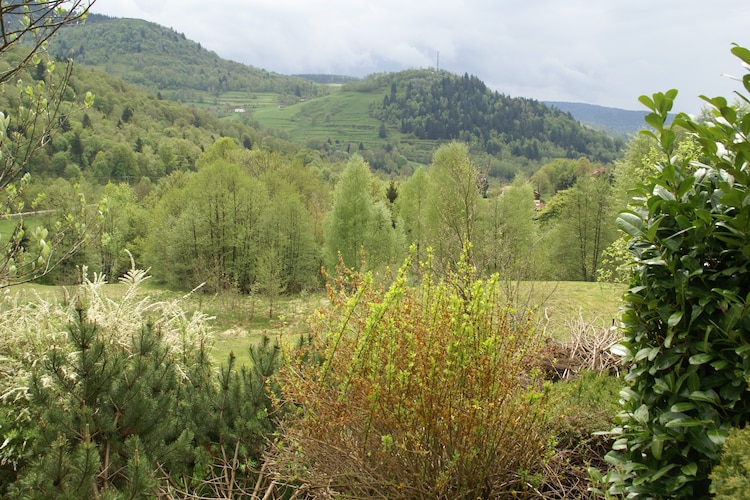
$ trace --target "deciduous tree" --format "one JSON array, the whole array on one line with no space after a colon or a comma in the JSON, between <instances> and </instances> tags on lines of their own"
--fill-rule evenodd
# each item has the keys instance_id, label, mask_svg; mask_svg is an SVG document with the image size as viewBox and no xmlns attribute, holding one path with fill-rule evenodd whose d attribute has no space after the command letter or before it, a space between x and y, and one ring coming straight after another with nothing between
<instances>
[{"instance_id":1,"label":"deciduous tree","mask_svg":"<svg viewBox=\"0 0 750 500\"><path fill-rule=\"evenodd\" d=\"M63 26L84 19L92 1L42 1L3 2L0 6L0 25L3 29L0 38L0 55L5 67L0 73L0 82L5 92L16 92L16 108L0 112L0 189L3 193L0 215L17 221L11 231L5 234L0 242L0 287L33 280L47 274L60 263L83 246L94 220L91 212L87 212L85 199L71 212L58 212L55 224L45 227L35 224L25 224L24 218L28 212L36 209L36 204L26 205L23 194L32 177L28 171L30 161L61 125L58 115L70 79L72 64L66 64L61 71L55 71L55 63L43 58L47 40ZM43 66L45 71L41 79L33 80L31 73ZM16 89L5 89L4 83L17 80ZM88 96L81 106L91 104L92 98ZM63 239L76 235L63 245Z\"/></svg>"},{"instance_id":2,"label":"deciduous tree","mask_svg":"<svg viewBox=\"0 0 750 500\"><path fill-rule=\"evenodd\" d=\"M371 193L372 175L368 166L361 156L355 154L345 168L335 189L333 206L327 216L325 222L324 264L331 270L337 267L339 253L346 266L355 269L359 269L363 251L370 268L377 268L398 261L394 257L404 245L393 227L390 211L382 201L376 201Z\"/></svg>"}]
</instances>

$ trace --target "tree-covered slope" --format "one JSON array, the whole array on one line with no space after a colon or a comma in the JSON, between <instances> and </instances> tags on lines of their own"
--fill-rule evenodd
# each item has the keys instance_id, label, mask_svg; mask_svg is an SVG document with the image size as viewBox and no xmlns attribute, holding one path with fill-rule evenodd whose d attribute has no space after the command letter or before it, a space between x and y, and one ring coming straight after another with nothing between
<instances>
[{"instance_id":1,"label":"tree-covered slope","mask_svg":"<svg viewBox=\"0 0 750 500\"><path fill-rule=\"evenodd\" d=\"M430 70L412 70L374 75L341 85L327 85L297 77L283 76L222 59L173 30L145 21L92 15L85 25L68 27L53 43L52 52L59 56L73 56L78 65L92 66L165 97L187 103L222 116L234 114L235 110L245 111L256 123L336 161L345 160L353 152L359 152L373 167L390 175L409 175L417 164L430 164L432 153L441 142L457 140L471 144L472 151L479 155L488 175L511 180L518 172L533 173L547 160L585 157L594 162L608 162L619 157L623 142L578 123L571 115L531 99L507 96L491 90L477 77Z\"/></svg>"},{"instance_id":2,"label":"tree-covered slope","mask_svg":"<svg viewBox=\"0 0 750 500\"><path fill-rule=\"evenodd\" d=\"M491 90L478 78L467 74L460 76L443 71L421 70L411 70L375 77L373 82L378 88L386 90L381 102L373 109L373 114L385 122L398 125L402 133L412 134L421 139L444 140L459 140L481 144L489 154L496 155L504 153L536 160L559 157L574 158L585 156L595 161L609 162L616 157L622 144L602 133L591 130L576 122L571 115L532 99L508 96Z\"/></svg>"},{"instance_id":3,"label":"tree-covered slope","mask_svg":"<svg viewBox=\"0 0 750 500\"><path fill-rule=\"evenodd\" d=\"M192 99L195 91L202 91L218 94L229 91L261 92L265 91L310 96L317 95L321 88L304 78L286 76L220 58L217 54L202 47L200 43L187 39L185 35L151 22L137 19L112 18L91 13L85 24L70 26L61 31L51 43L50 50L56 57L73 58L77 63L95 67L130 83L161 92L164 96L184 101Z\"/></svg>"},{"instance_id":4,"label":"tree-covered slope","mask_svg":"<svg viewBox=\"0 0 750 500\"><path fill-rule=\"evenodd\" d=\"M28 167L34 178L77 178L81 176L95 183L106 184L108 180L137 182L143 176L153 181L175 170L194 170L196 158L220 137L231 137L239 144L249 148L262 142L268 150L294 152L300 148L296 144L263 135L240 118L220 119L208 112L167 99L160 99L156 94L126 83L121 79L89 67L75 65L59 109L59 124L30 159ZM8 116L12 127L21 122L17 110L19 103L23 101L27 85L35 85L43 77L51 88L56 76L45 74L44 62L19 75L19 85L8 85L0 95L0 110ZM5 53L7 64L24 56L23 47ZM90 108L83 107L84 97L88 92L94 96Z\"/></svg>"}]
</instances>

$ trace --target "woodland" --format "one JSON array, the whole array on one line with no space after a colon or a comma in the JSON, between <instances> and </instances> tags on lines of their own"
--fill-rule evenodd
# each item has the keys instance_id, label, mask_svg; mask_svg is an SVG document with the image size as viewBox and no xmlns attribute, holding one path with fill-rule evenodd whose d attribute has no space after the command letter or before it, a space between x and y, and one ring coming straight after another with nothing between
<instances>
[{"instance_id":1,"label":"woodland","mask_svg":"<svg viewBox=\"0 0 750 500\"><path fill-rule=\"evenodd\" d=\"M284 76L221 59L183 35L145 21L86 15L92 1L46 1L3 1L0 82L1 291L0 384L0 496L14 498L609 498L733 498L748 485L747 442L750 305L750 205L747 194L750 121L747 99L706 98L706 111L698 118L672 113L676 89L639 98L646 110L642 133L622 139L583 125L553 106L492 91L475 76L424 69L351 78L317 75ZM564 320L550 319L556 289L585 284L588 295ZM622 298L588 317L580 311L613 291ZM244 343L239 334L261 319L263 327ZM732 54L750 65L750 51L734 45Z\"/></svg>"}]
</instances>

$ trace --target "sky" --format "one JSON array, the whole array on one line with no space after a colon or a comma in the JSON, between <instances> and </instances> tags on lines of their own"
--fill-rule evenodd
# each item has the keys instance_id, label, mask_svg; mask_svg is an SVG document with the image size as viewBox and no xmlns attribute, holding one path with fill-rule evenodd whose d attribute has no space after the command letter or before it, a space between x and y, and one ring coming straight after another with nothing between
<instances>
[{"instance_id":1,"label":"sky","mask_svg":"<svg viewBox=\"0 0 750 500\"><path fill-rule=\"evenodd\" d=\"M171 28L224 58L282 74L327 73L362 77L372 73L438 67L460 75L475 75L492 89L512 97L522 97L545 101L581 102L625 109L644 110L637 97L676 88L679 92L674 110L697 114L705 106L699 95L733 97L733 92L743 88L734 78L746 74L738 59L729 52L733 42L750 49L750 0L720 0L713 2L691 0L231 0L96 0L91 12L117 17L139 18Z\"/></svg>"}]
</instances>

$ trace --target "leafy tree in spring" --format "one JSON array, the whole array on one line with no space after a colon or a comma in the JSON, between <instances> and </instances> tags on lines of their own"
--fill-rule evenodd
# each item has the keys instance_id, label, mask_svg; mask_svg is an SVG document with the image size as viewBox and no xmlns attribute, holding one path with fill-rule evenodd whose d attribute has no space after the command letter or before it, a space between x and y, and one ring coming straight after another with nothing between
<instances>
[{"instance_id":1,"label":"leafy tree in spring","mask_svg":"<svg viewBox=\"0 0 750 500\"><path fill-rule=\"evenodd\" d=\"M474 243L479 215L479 204L480 198L479 187L480 173L472 163L467 145L456 141L442 146L435 152L430 170L431 190L428 216L430 221L430 243L434 250L437 262L447 268L456 264L470 243Z\"/></svg>"},{"instance_id":2,"label":"leafy tree in spring","mask_svg":"<svg viewBox=\"0 0 750 500\"><path fill-rule=\"evenodd\" d=\"M597 173L589 172L589 174L578 178L573 187L559 192L548 202L538 216L542 230L549 245L548 251L550 259L554 262L554 268L549 271L555 279L593 281L597 276L597 270L601 264L603 250L615 239L614 210L612 198L612 186L606 172Z\"/></svg>"},{"instance_id":3,"label":"leafy tree in spring","mask_svg":"<svg viewBox=\"0 0 750 500\"><path fill-rule=\"evenodd\" d=\"M325 242L323 251L325 265L330 269L335 269L339 260L339 254L347 267L355 269L360 267L363 251L369 268L378 268L398 261L403 244L399 234L393 226L389 209L382 200L376 200L371 193L371 183L373 178L368 165L360 155L354 155L342 173L335 189L333 206L324 221Z\"/></svg>"},{"instance_id":4,"label":"leafy tree in spring","mask_svg":"<svg viewBox=\"0 0 750 500\"><path fill-rule=\"evenodd\" d=\"M613 432L617 439L607 459L614 467L609 476L612 493L658 498L708 498L710 491L710 473L721 457L722 447L731 429L744 427L750 419L748 380L750 373L750 351L747 333L750 329L750 206L748 198L750 151L750 114L738 112L739 107L730 105L724 97L703 98L710 107L706 122L679 113L671 125L666 124L677 90L639 98L650 111L645 120L656 132L645 132L658 143L664 155L640 187L641 203L620 214L616 224L626 233L635 268L630 289L625 293L626 308L623 315L624 337L620 349L629 366L622 413L617 417L618 426ZM676 156L678 132L684 131L699 145L699 155L693 158ZM735 45L731 51L747 66L750 62L750 50ZM745 91L750 92L750 74L741 79ZM737 93L744 103L750 102L747 94Z\"/></svg>"},{"instance_id":5,"label":"leafy tree in spring","mask_svg":"<svg viewBox=\"0 0 750 500\"><path fill-rule=\"evenodd\" d=\"M533 188L527 181L519 176L506 188L499 195L488 198L483 204L485 214L481 225L482 241L479 246L482 251L482 267L493 273L498 272L506 280L534 279L534 259L537 252L537 229L534 221L535 209Z\"/></svg>"},{"instance_id":6,"label":"leafy tree in spring","mask_svg":"<svg viewBox=\"0 0 750 500\"><path fill-rule=\"evenodd\" d=\"M394 203L395 209L401 222L407 243L414 246L415 258L416 262L422 262L426 259L428 249L431 244L429 240L428 215L430 207L430 181L426 170L420 166L411 177L402 183L399 189L399 194Z\"/></svg>"},{"instance_id":7,"label":"leafy tree in spring","mask_svg":"<svg viewBox=\"0 0 750 500\"><path fill-rule=\"evenodd\" d=\"M0 206L0 215L15 222L12 230L0 236L0 287L30 281L46 275L60 263L83 246L94 219L86 209L85 199L71 212L59 212L55 224L46 227L24 223L27 213L36 209L36 202L24 203L24 194L31 180L29 168L32 159L62 124L58 117L71 74L72 64L63 65L62 71L55 69L55 62L45 59L46 41L63 26L84 19L93 1L69 0L5 2L0 3L0 25L4 29L0 38L0 55L5 67L0 72L1 91L11 94L17 104L15 108L0 113L0 190L3 194ZM89 94L80 106L90 105L92 98ZM63 239L72 235L73 239L63 243ZM44 67L44 73L39 75L37 69ZM15 86L6 85L12 81L18 82Z\"/></svg>"},{"instance_id":8,"label":"leafy tree in spring","mask_svg":"<svg viewBox=\"0 0 750 500\"><path fill-rule=\"evenodd\" d=\"M297 293L303 290L314 288L318 285L320 277L320 247L315 240L313 220L293 186L282 180L277 182L272 199L264 209L259 222L260 242L261 254L267 249L274 249L278 257L284 289L290 293Z\"/></svg>"}]
</instances>

